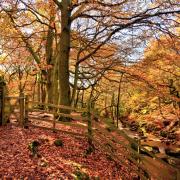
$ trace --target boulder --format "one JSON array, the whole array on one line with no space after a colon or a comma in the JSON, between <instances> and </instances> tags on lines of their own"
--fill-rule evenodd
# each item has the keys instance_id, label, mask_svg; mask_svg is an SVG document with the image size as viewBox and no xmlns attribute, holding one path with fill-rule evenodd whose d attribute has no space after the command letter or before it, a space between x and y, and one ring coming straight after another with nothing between
<instances>
[{"instance_id":1,"label":"boulder","mask_svg":"<svg viewBox=\"0 0 180 180\"><path fill-rule=\"evenodd\" d=\"M165 153L170 156L177 158L180 158L180 148L174 149L167 148L166 150L165 148Z\"/></svg>"},{"instance_id":2,"label":"boulder","mask_svg":"<svg viewBox=\"0 0 180 180\"><path fill-rule=\"evenodd\" d=\"M163 160L169 164L177 168L180 168L180 159L171 157L163 157L162 160Z\"/></svg>"},{"instance_id":3,"label":"boulder","mask_svg":"<svg viewBox=\"0 0 180 180\"><path fill-rule=\"evenodd\" d=\"M147 145L143 146L143 147L154 154L160 153L159 148L156 146L152 146Z\"/></svg>"}]
</instances>

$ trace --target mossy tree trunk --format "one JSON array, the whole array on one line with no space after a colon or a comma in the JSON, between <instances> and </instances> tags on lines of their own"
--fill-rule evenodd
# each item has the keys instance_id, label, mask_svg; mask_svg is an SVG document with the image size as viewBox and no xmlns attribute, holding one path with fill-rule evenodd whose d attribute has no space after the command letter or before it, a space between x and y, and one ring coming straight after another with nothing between
<instances>
[{"instance_id":1,"label":"mossy tree trunk","mask_svg":"<svg viewBox=\"0 0 180 180\"><path fill-rule=\"evenodd\" d=\"M57 67L53 66L55 65L55 61L53 49L53 43L55 35L54 33L55 25L55 3L54 5L53 1L49 0L50 16L49 25L47 34L46 49L46 59L47 65L51 65L50 66L47 71L47 86L46 84L47 89L47 93L48 99L47 97L48 103L53 103L54 97L52 96L54 80L53 82L53 70Z\"/></svg>"},{"instance_id":2,"label":"mossy tree trunk","mask_svg":"<svg viewBox=\"0 0 180 180\"><path fill-rule=\"evenodd\" d=\"M69 74L69 61L70 43L70 35L71 21L70 16L71 18L71 12L70 7L71 3L70 0L62 0L61 5L61 34L60 43L59 41L60 47L59 52L57 56L58 63L59 69L59 79L60 97L60 104L63 105L69 106L71 105L70 100L70 93ZM61 112L68 113L69 111L65 110L61 110Z\"/></svg>"}]
</instances>

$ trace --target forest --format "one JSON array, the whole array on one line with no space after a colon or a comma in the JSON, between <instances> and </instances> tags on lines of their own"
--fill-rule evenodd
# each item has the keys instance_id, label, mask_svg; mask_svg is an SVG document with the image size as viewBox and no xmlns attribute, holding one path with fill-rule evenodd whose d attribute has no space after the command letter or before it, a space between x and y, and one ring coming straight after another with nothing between
<instances>
[{"instance_id":1,"label":"forest","mask_svg":"<svg viewBox=\"0 0 180 180\"><path fill-rule=\"evenodd\" d=\"M0 0L0 179L43 179L106 180L134 180L138 179L161 180L180 180L180 174L180 27L180 0Z\"/></svg>"}]
</instances>

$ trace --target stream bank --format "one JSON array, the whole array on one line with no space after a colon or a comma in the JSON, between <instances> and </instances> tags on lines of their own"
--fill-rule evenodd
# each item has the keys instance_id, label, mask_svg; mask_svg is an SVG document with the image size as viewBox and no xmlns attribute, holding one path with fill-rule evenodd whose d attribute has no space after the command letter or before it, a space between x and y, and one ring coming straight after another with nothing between
<instances>
[{"instance_id":1,"label":"stream bank","mask_svg":"<svg viewBox=\"0 0 180 180\"><path fill-rule=\"evenodd\" d=\"M140 145L150 152L154 154L159 158L170 165L172 167L178 169L180 169L180 152L179 137L177 131L173 130L173 131L168 127L166 127L166 130L169 129L169 131L165 131L162 127L156 126L153 124L148 124L144 122L140 124L134 121L131 121L130 123L126 120L124 124L123 121L119 124L119 129L123 131L127 136L133 139L138 140L140 141ZM158 175L159 168L158 165L158 161L156 161L147 153L141 149L141 151L140 151L149 163L144 164L150 169L150 170L154 176ZM161 168L162 172L164 169L164 173L170 174L171 178L169 177L171 179L177 179L175 173L171 171L171 169L172 168L165 167ZM179 126L180 125L176 122L173 124L177 125L176 129L178 130ZM137 147L133 147L132 143L131 146L133 149L137 150Z\"/></svg>"}]
</instances>

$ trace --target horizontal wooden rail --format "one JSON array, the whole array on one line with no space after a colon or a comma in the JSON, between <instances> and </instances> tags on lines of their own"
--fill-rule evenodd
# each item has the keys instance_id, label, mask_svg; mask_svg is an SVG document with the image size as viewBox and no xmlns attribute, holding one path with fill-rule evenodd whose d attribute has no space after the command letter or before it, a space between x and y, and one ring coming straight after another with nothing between
<instances>
[{"instance_id":1,"label":"horizontal wooden rail","mask_svg":"<svg viewBox=\"0 0 180 180\"><path fill-rule=\"evenodd\" d=\"M5 96L5 99L24 99L26 97L21 96L23 97L19 96Z\"/></svg>"},{"instance_id":2,"label":"horizontal wooden rail","mask_svg":"<svg viewBox=\"0 0 180 180\"><path fill-rule=\"evenodd\" d=\"M44 113L51 114L53 113L48 110L44 110L33 108L28 108L28 112L41 112Z\"/></svg>"},{"instance_id":3,"label":"horizontal wooden rail","mask_svg":"<svg viewBox=\"0 0 180 180\"><path fill-rule=\"evenodd\" d=\"M140 148L152 157L159 161L160 162L167 166L169 166L169 168L176 169L170 165L159 158L154 154L147 150L146 148L142 147ZM127 140L131 143L133 143L137 145L137 144L136 140L133 139L128 136L123 130L115 129L116 132Z\"/></svg>"},{"instance_id":4,"label":"horizontal wooden rail","mask_svg":"<svg viewBox=\"0 0 180 180\"><path fill-rule=\"evenodd\" d=\"M83 129L87 129L87 126L86 126L79 124L72 123L68 122L59 121L55 120L56 121L52 120L39 118L34 117L30 116L28 117L31 119L33 120L31 121L35 120L44 122L48 122L58 124L63 124L63 125L75 127L79 127Z\"/></svg>"},{"instance_id":5,"label":"horizontal wooden rail","mask_svg":"<svg viewBox=\"0 0 180 180\"><path fill-rule=\"evenodd\" d=\"M108 131L106 134L105 129L101 128L100 129L96 129L95 133L99 133L98 134L97 136L102 138L106 143L107 141L109 145L110 144L115 150L115 148L117 149L114 144L114 141L117 145L118 144L122 145L122 148L126 148L128 155L126 154L127 153L123 154L126 158L130 160L140 168L144 171L147 171L148 172L146 168L141 164L140 164L128 153L132 153L133 152L137 158L141 158L139 159L144 160L148 162L148 160L143 158L142 155L138 154L138 152L131 148L131 146L125 144L114 137L113 136L113 140L109 139L107 139L106 135L108 134L109 136Z\"/></svg>"},{"instance_id":6,"label":"horizontal wooden rail","mask_svg":"<svg viewBox=\"0 0 180 180\"><path fill-rule=\"evenodd\" d=\"M85 121L89 119L86 117L84 117L76 115L71 114L59 113L55 113L55 114L60 116L67 117L74 119L81 120L85 120Z\"/></svg>"},{"instance_id":7,"label":"horizontal wooden rail","mask_svg":"<svg viewBox=\"0 0 180 180\"><path fill-rule=\"evenodd\" d=\"M94 137L93 140L93 141L101 147L101 148L110 153L110 156L113 156L115 160L117 160L123 164L121 165L125 165L128 166L127 162L121 158L118 158L120 157L114 154L111 153L113 152L109 152L109 148L108 148L104 145L103 144L98 142ZM143 174L137 171L139 170L135 171L137 170L134 171L140 176L142 180L147 180L147 178L143 175L141 175ZM137 164L138 167L142 165L138 164ZM132 159L132 161L136 161L134 160ZM129 168L131 168L130 165Z\"/></svg>"},{"instance_id":8,"label":"horizontal wooden rail","mask_svg":"<svg viewBox=\"0 0 180 180\"><path fill-rule=\"evenodd\" d=\"M67 114L63 113L56 113L55 111L55 113L50 110L49 111L47 110L41 110L30 108L32 109L28 109L29 112L41 112L49 114L54 114L52 115L56 114L54 115L59 116L71 118L77 120L81 120L86 121L89 119L87 117L83 117L80 115Z\"/></svg>"},{"instance_id":9,"label":"horizontal wooden rail","mask_svg":"<svg viewBox=\"0 0 180 180\"><path fill-rule=\"evenodd\" d=\"M173 169L176 170L177 170L177 169L173 167L169 164L164 161L156 156L156 155L152 153L145 148L141 146L142 147L140 148L152 157L158 161L166 166L170 167L169 168L173 170ZM115 130L117 131L117 133L121 135L128 140L130 141L128 142L135 143L137 144L137 142L133 139L127 136L125 132L121 130L117 130L119 129Z\"/></svg>"},{"instance_id":10,"label":"horizontal wooden rail","mask_svg":"<svg viewBox=\"0 0 180 180\"><path fill-rule=\"evenodd\" d=\"M55 129L55 131L60 132L67 134L78 136L82 137L86 137L88 135L74 132L66 131L58 129ZM30 127L34 127L42 129L50 130L54 131L54 129L53 128L45 127L40 126L32 124L29 123L28 126Z\"/></svg>"},{"instance_id":11,"label":"horizontal wooden rail","mask_svg":"<svg viewBox=\"0 0 180 180\"><path fill-rule=\"evenodd\" d=\"M141 150L143 150L145 152L154 159L161 163L165 166L172 170L173 171L177 173L178 176L180 172L179 171L177 168L173 167L169 164L156 156L156 155L149 151L145 148L141 146ZM138 145L136 141L136 140L133 139L128 136L123 130L115 129L116 132L127 140L131 143L133 143L137 145L138 148ZM134 151L131 147L131 151L135 152Z\"/></svg>"},{"instance_id":12,"label":"horizontal wooden rail","mask_svg":"<svg viewBox=\"0 0 180 180\"><path fill-rule=\"evenodd\" d=\"M112 147L116 147L113 145L113 141L114 142L117 144L123 145L122 146L122 148L126 148L126 149L129 154L123 154L124 156L135 164L142 170L150 174L148 174L151 178L151 173L149 172L147 168L145 168L144 164L145 162L152 166L154 166L154 165L153 161L156 159L152 159L152 161L149 161L146 157L146 156L140 153L140 154L136 151L133 149L128 145L123 144L123 142L116 140L114 141L114 139L112 140L108 140L108 142ZM158 178L157 176L156 178L157 180L161 180L166 176L165 174L166 172L161 173L163 174L159 174ZM101 134L96 135L100 137L101 136L105 141L107 141L104 136L102 137L102 133L99 133ZM133 158L135 157L132 156L133 155L136 157L135 158L139 159L141 163L140 162L140 166L137 160ZM175 170L172 171L176 172ZM167 175L169 175L168 173ZM96 132L97 134L97 131Z\"/></svg>"},{"instance_id":13,"label":"horizontal wooden rail","mask_svg":"<svg viewBox=\"0 0 180 180\"><path fill-rule=\"evenodd\" d=\"M29 103L40 105L54 108L61 109L71 110L79 112L87 112L87 109L85 108L80 108L82 109L77 108L69 107L71 106L60 105L56 105L48 103L42 103L35 101L29 101Z\"/></svg>"}]
</instances>

